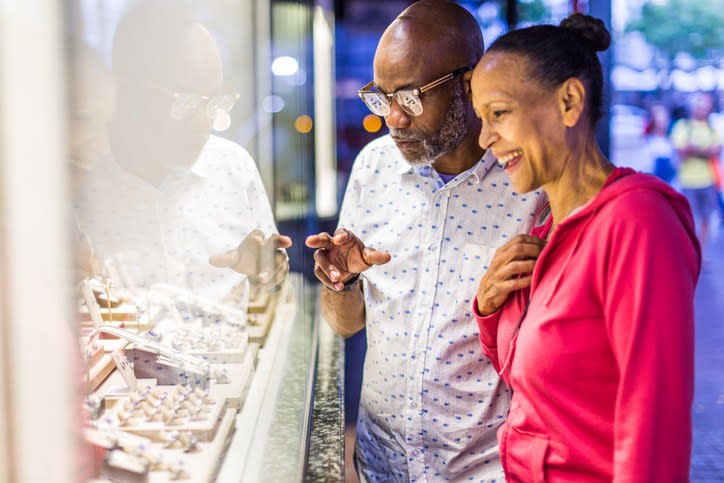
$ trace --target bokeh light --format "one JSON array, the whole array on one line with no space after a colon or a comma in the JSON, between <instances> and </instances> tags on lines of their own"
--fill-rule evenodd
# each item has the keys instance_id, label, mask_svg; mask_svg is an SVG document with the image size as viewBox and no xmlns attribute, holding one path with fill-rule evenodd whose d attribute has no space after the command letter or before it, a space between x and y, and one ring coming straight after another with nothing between
<instances>
[{"instance_id":1,"label":"bokeh light","mask_svg":"<svg viewBox=\"0 0 724 483\"><path fill-rule=\"evenodd\" d=\"M309 133L312 129L313 125L313 121L310 116L305 114L300 116L295 120L294 125L296 130L301 133Z\"/></svg>"},{"instance_id":2,"label":"bokeh light","mask_svg":"<svg viewBox=\"0 0 724 483\"><path fill-rule=\"evenodd\" d=\"M363 126L366 131L372 133L378 132L382 126L382 121L380 117L376 115L372 114L368 114L363 120Z\"/></svg>"},{"instance_id":3,"label":"bokeh light","mask_svg":"<svg viewBox=\"0 0 724 483\"><path fill-rule=\"evenodd\" d=\"M265 97L262 101L262 107L265 112L273 113L277 113L281 111L284 107L285 103L282 97L275 95L271 95Z\"/></svg>"},{"instance_id":4,"label":"bokeh light","mask_svg":"<svg viewBox=\"0 0 724 483\"><path fill-rule=\"evenodd\" d=\"M281 76L290 76L296 74L299 68L298 62L295 58L288 56L280 56L273 61L271 68L274 75Z\"/></svg>"}]
</instances>

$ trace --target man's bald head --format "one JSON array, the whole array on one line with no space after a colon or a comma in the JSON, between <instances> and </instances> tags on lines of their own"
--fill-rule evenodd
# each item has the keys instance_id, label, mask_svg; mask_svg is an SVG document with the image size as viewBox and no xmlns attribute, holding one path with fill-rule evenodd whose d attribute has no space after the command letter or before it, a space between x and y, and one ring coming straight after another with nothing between
<instances>
[{"instance_id":1,"label":"man's bald head","mask_svg":"<svg viewBox=\"0 0 724 483\"><path fill-rule=\"evenodd\" d=\"M448 70L467 65L476 65L484 53L484 44L480 28L474 17L463 7L455 3L442 0L420 0L401 12L383 33L378 46L377 55L383 50L390 48L395 49L405 45L409 54L425 62L441 62L441 70Z\"/></svg>"},{"instance_id":2,"label":"man's bald head","mask_svg":"<svg viewBox=\"0 0 724 483\"><path fill-rule=\"evenodd\" d=\"M406 89L419 88L454 73L436 86L426 88L419 98L423 109L416 116L405 112L397 101L391 103L389 113L384 117L391 137L409 163L415 165L431 164L441 173L451 174L461 172L479 160L481 154L477 141L480 125L472 107L469 81L471 72L462 69L474 67L482 56L484 48L481 31L474 17L460 5L442 0L421 0L408 7L390 24L381 37L374 59L374 84L377 89L387 94Z\"/></svg>"},{"instance_id":3,"label":"man's bald head","mask_svg":"<svg viewBox=\"0 0 724 483\"><path fill-rule=\"evenodd\" d=\"M215 42L210 34L193 16L190 10L177 1L161 0L147 0L126 14L118 25L114 35L112 54L112 67L115 75L121 82L132 82L169 87L185 87L177 85L180 80L191 79L201 76L219 76L221 72L221 62Z\"/></svg>"},{"instance_id":4,"label":"man's bald head","mask_svg":"<svg viewBox=\"0 0 724 483\"><path fill-rule=\"evenodd\" d=\"M155 182L170 171L188 168L194 163L209 137L212 126L212 117L207 113L206 104L201 101L194 107L185 108L181 100L190 95L192 99L208 98L223 88L223 68L217 45L209 31L194 18L190 10L177 0L144 0L122 18L114 35L112 54L112 67L118 88L117 116L111 127L111 147L115 158L130 171Z\"/></svg>"}]
</instances>

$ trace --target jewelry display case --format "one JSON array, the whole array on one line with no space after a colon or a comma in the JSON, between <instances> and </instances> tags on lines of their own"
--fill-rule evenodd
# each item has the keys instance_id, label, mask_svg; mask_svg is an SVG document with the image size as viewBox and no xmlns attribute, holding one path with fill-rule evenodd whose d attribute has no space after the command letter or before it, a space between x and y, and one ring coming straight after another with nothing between
<instances>
[{"instance_id":1,"label":"jewelry display case","mask_svg":"<svg viewBox=\"0 0 724 483\"><path fill-rule=\"evenodd\" d=\"M320 104L318 92L333 92L333 2L290 2L274 0L185 1L218 47L223 83L242 95L231 114L216 103L222 93L189 86L191 97L150 82L132 86L114 73L113 45L117 27L134 6L147 3L124 0L73 0L28 6L16 2L0 7L0 37L8 48L0 63L0 95L4 99L0 121L3 155L0 164L0 215L0 400L0 466L11 481L87 481L342 481L343 473L342 341L318 318L318 285L295 272L312 271L311 251L304 248L303 237L317 228L316 215L332 216L336 209L336 184L315 189L310 173L328 180L335 177L333 97ZM295 238L288 252L292 272L279 291L251 297L240 313L201 302L191 294L161 286L150 302L125 295L135 274L110 265L103 270L80 264L94 248L104 262L151 239L119 222L154 210L151 202L125 217L101 216L93 219L120 235L105 242L91 232L79 209L89 193L82 182L93 169L106 184L95 185L93 201L120 200L103 187L118 187L108 176L105 161L118 161L110 144L110 126L134 98L144 108L166 103L179 108L179 99L206 101L232 118L213 137L235 143L248 152L264 184L277 231ZM219 244L204 251L201 260L234 247L244 236L233 236L223 243L206 228L237 225L219 209L219 224L199 216L205 227L176 231L171 248L181 259L187 247L200 240ZM199 321L174 324L198 311L220 320L212 328ZM278 59L297 62L294 76L273 68ZM185 207L217 207L203 195ZM232 277L233 269L213 267L213 277ZM164 269L191 274L189 267L167 265ZM184 283L199 293L212 285ZM240 196L232 201L235 212L243 204ZM134 96L115 95L131 86ZM139 94L151 96L153 102L139 102ZM168 219L183 218L183 212L171 212ZM143 133L163 133L153 125ZM138 140L126 146L146 146L146 141ZM154 29L151 39L165 38ZM245 194L240 183L233 195ZM133 238L138 244L120 247ZM175 109L167 113L177 122Z\"/></svg>"},{"instance_id":2,"label":"jewelry display case","mask_svg":"<svg viewBox=\"0 0 724 483\"><path fill-rule=\"evenodd\" d=\"M318 316L318 285L292 272L279 290L271 294L263 312L272 320L264 337L253 341L238 334L246 334L242 326L234 338L227 332L226 339L240 342L237 347L246 349L244 357L211 358L200 352L179 351L175 344L165 345L163 337L152 329L139 332L135 322L128 328L106 322L114 316L108 313L84 342L89 371L83 436L98 454L97 470L89 481L187 481L197 483L216 481L343 481L344 422L343 393L343 342ZM81 313L102 314L104 309L93 306L96 298L84 299L90 301ZM93 376L108 371L107 377Z\"/></svg>"}]
</instances>

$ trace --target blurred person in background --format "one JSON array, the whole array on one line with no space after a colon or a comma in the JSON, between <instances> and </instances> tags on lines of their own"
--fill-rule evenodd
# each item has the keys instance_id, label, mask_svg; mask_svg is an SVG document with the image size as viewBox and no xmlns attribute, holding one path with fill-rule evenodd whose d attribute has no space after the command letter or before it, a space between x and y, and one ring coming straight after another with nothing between
<instances>
[{"instance_id":1,"label":"blurred person in background","mask_svg":"<svg viewBox=\"0 0 724 483\"><path fill-rule=\"evenodd\" d=\"M654 103L648 109L649 117L644 137L645 147L649 159L651 163L649 172L654 174L669 184L674 184L678 163L677 156L670 139L671 116L667 107L659 103Z\"/></svg>"},{"instance_id":2,"label":"blurred person in background","mask_svg":"<svg viewBox=\"0 0 724 483\"><path fill-rule=\"evenodd\" d=\"M85 42L79 39L68 37L66 42L68 65L67 75L68 97L68 143L70 166L71 201L75 201L79 194L81 180L85 173L91 169L97 161L110 155L110 148L108 136L108 126L115 113L115 82L111 71L99 53ZM74 275L76 280L100 275L101 267L95 255L93 244L89 238L80 228L78 219L74 215L73 236L75 251Z\"/></svg>"},{"instance_id":3,"label":"blurred person in background","mask_svg":"<svg viewBox=\"0 0 724 483\"><path fill-rule=\"evenodd\" d=\"M81 180L85 173L92 169L97 161L109 155L108 126L115 113L115 83L110 69L98 51L82 40L69 36L65 39L67 65L66 82L68 99L67 108L67 132L71 202L75 201L79 193ZM85 406L88 389L88 362L79 343L81 339L78 327L73 327L71 332L73 336L68 344L75 349L71 352L77 373L76 406L85 410L79 412L76 429L77 445L76 476L78 481L85 481L97 474L104 458L104 450L88 443L83 434L83 429L90 418ZM72 226L74 254L72 267L74 283L101 275L102 267L96 257L93 244L87 235L81 231L78 220L75 214ZM83 317L75 321L80 325Z\"/></svg>"},{"instance_id":4,"label":"blurred person in background","mask_svg":"<svg viewBox=\"0 0 724 483\"><path fill-rule=\"evenodd\" d=\"M703 248L706 248L713 216L719 209L720 198L716 185L716 173L714 164L719 162L722 146L720 135L712 126L709 120L714 104L714 97L708 92L697 92L690 97L690 114L688 118L678 120L674 125L671 132L671 139L680 159L678 178L683 192L689 201L696 221L698 234Z\"/></svg>"},{"instance_id":5,"label":"blurred person in background","mask_svg":"<svg viewBox=\"0 0 724 483\"><path fill-rule=\"evenodd\" d=\"M279 250L291 245L291 239L277 234L271 208L258 171L252 157L238 144L211 134L212 128L221 131L229 127L231 110L240 95L224 83L221 58L215 41L209 31L179 2L159 0L143 2L125 14L115 31L112 49L112 67L117 89L116 114L109 127L110 155L98 160L85 177L79 198L78 211L82 230L91 237L100 260L113 259L128 272L135 288L147 288L156 283L171 284L212 302L222 302L244 279L230 270L219 270L218 266L230 266L253 282L276 284L288 271L287 255Z\"/></svg>"},{"instance_id":6,"label":"blurred person in background","mask_svg":"<svg viewBox=\"0 0 724 483\"><path fill-rule=\"evenodd\" d=\"M110 154L110 146L108 136L108 125L115 115L116 99L115 83L112 72L99 53L84 41L68 37L68 57L69 61L68 74L69 101L68 106L69 118L68 131L69 147L74 185L73 193L77 193L77 183L82 173L89 170L97 160Z\"/></svg>"}]
</instances>

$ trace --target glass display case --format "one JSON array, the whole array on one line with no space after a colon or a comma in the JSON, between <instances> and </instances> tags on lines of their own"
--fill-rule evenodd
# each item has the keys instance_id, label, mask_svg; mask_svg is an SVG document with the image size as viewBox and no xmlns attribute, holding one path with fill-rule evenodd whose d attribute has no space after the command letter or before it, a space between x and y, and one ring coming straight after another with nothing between
<instances>
[{"instance_id":1,"label":"glass display case","mask_svg":"<svg viewBox=\"0 0 724 483\"><path fill-rule=\"evenodd\" d=\"M316 190L316 180L335 178L333 97L318 101L315 92L333 89L333 18L331 2L285 2L273 0L190 1L74 0L67 2L8 2L0 7L1 74L0 161L0 268L0 416L6 429L0 437L0 463L13 481L343 481L343 342L318 318L318 285L299 269L314 265L300 235L320 212L326 217L337 212L335 183ZM286 242L275 235L282 220L292 239Z\"/></svg>"},{"instance_id":2,"label":"glass display case","mask_svg":"<svg viewBox=\"0 0 724 483\"><path fill-rule=\"evenodd\" d=\"M238 333L249 336L246 346L227 333L228 346L209 353L207 345L201 352L187 348L180 354L174 344L166 347L155 342L163 338L163 329L137 332L134 321L123 316L123 303L109 310L95 306L92 298L87 305L91 312L102 317L96 339L82 344L88 352L89 388L85 401L87 420L83 425L85 440L104 456L94 462L94 481L266 481L343 481L343 343L319 317L316 306L318 285L291 273L265 307L250 305L251 315L270 315L271 319L263 333L253 331L253 325ZM200 355L210 364L193 360L193 355ZM210 338L198 335L191 345ZM188 319L181 326L189 327Z\"/></svg>"}]
</instances>

